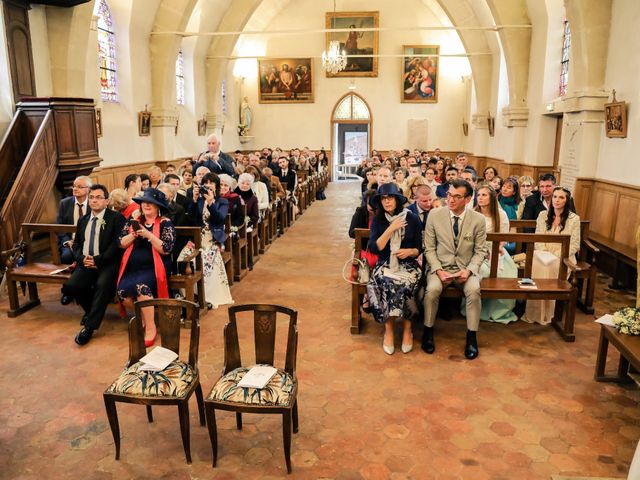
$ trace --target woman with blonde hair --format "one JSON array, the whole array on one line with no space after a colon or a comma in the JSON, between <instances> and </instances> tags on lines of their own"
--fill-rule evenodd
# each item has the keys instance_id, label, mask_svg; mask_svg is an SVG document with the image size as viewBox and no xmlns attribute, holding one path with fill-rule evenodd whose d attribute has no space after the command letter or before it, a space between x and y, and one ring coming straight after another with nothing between
<instances>
[{"instance_id":1,"label":"woman with blonde hair","mask_svg":"<svg viewBox=\"0 0 640 480\"><path fill-rule=\"evenodd\" d=\"M534 181L532 177L528 176L521 176L518 181L519 181L521 202L519 204L517 212L517 218L522 219L526 198L530 196L533 192L534 185Z\"/></svg>"},{"instance_id":2,"label":"woman with blonde hair","mask_svg":"<svg viewBox=\"0 0 640 480\"><path fill-rule=\"evenodd\" d=\"M407 181L406 188L404 192L408 199L410 203L413 203L415 199L415 193L418 186L423 185L427 185L427 182L424 177L420 176L410 177Z\"/></svg>"},{"instance_id":3,"label":"woman with blonde hair","mask_svg":"<svg viewBox=\"0 0 640 480\"><path fill-rule=\"evenodd\" d=\"M126 190L122 189L115 189L110 193L109 200L109 206L114 210L119 212L127 219L131 218L136 219L140 214L140 205L132 200Z\"/></svg>"}]
</instances>

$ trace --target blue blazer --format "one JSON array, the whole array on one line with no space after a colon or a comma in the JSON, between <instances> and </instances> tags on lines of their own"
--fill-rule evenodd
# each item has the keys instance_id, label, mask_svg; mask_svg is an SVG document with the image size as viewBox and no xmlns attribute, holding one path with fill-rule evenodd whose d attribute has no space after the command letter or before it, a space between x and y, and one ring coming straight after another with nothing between
<instances>
[{"instance_id":1,"label":"blue blazer","mask_svg":"<svg viewBox=\"0 0 640 480\"><path fill-rule=\"evenodd\" d=\"M416 248L421 253L423 249L422 232L421 223L418 217L409 210L406 215L407 225L405 228L404 236L401 242L401 248ZM370 235L368 248L371 253L379 255L378 260L378 264L387 263L390 257L390 241L381 251L376 244L377 240L384 231L388 228L389 224L387 220L380 222L376 215L371 222Z\"/></svg>"},{"instance_id":2,"label":"blue blazer","mask_svg":"<svg viewBox=\"0 0 640 480\"><path fill-rule=\"evenodd\" d=\"M209 222L209 227L215 240L223 245L227 237L226 233L224 229L225 220L229 207L227 198L216 198L213 204L207 207L210 213ZM190 210L197 221L198 225L202 226L203 217L202 216L205 205L205 201L203 197L199 197L197 201L190 204Z\"/></svg>"}]
</instances>

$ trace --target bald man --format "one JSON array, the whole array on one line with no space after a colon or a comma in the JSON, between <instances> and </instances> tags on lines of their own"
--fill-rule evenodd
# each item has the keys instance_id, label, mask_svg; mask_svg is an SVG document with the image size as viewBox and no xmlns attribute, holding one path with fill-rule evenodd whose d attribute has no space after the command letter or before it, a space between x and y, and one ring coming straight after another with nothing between
<instances>
[{"instance_id":1,"label":"bald man","mask_svg":"<svg viewBox=\"0 0 640 480\"><path fill-rule=\"evenodd\" d=\"M232 158L228 155L220 151L220 143L215 134L211 134L207 139L207 150L199 155L198 159L191 169L194 177L197 169L202 166L209 168L210 172L218 174L226 173L231 176L235 175Z\"/></svg>"}]
</instances>

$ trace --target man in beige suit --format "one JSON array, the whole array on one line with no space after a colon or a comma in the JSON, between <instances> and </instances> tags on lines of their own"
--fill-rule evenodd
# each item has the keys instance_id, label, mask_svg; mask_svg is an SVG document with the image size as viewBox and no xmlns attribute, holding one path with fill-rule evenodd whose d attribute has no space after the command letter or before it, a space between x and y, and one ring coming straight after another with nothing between
<instances>
[{"instance_id":1,"label":"man in beige suit","mask_svg":"<svg viewBox=\"0 0 640 480\"><path fill-rule=\"evenodd\" d=\"M464 291L466 299L467 331L465 353L466 359L475 359L479 353L476 335L479 324L481 307L479 270L486 253L486 226L484 216L477 212L465 208L472 198L473 190L469 183L461 179L451 182L447 196L448 207L433 210L429 215L424 235L425 254L428 266L427 275L427 286L424 301L425 316L422 349L429 354L435 352L434 331L434 324L440 296L444 287L452 285Z\"/></svg>"}]
</instances>

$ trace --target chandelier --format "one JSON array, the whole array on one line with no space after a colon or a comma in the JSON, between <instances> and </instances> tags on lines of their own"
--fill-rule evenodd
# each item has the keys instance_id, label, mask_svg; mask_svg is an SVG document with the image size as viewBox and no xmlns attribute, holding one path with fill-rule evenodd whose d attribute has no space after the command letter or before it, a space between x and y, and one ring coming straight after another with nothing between
<instances>
[{"instance_id":1,"label":"chandelier","mask_svg":"<svg viewBox=\"0 0 640 480\"><path fill-rule=\"evenodd\" d=\"M326 72L331 74L335 74L345 69L347 62L347 58L344 50L340 51L340 45L339 41L332 40L329 45L329 51L322 51L322 65Z\"/></svg>"}]
</instances>

